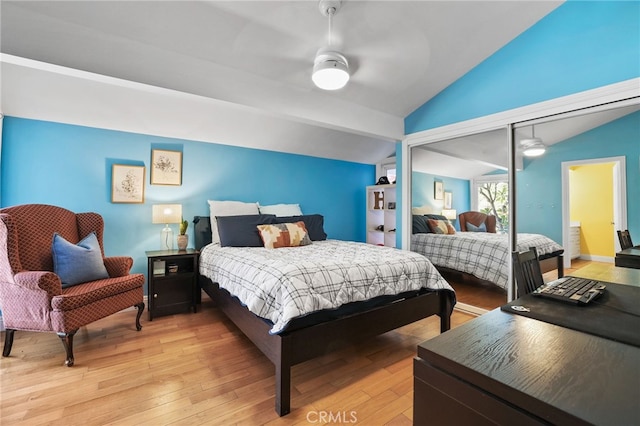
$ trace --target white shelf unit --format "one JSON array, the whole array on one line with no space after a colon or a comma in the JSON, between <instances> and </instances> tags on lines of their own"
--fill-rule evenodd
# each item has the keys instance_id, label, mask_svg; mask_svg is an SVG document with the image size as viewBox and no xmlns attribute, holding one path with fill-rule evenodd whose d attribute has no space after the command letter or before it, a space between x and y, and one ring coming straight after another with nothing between
<instances>
[{"instance_id":1,"label":"white shelf unit","mask_svg":"<svg viewBox=\"0 0 640 426\"><path fill-rule=\"evenodd\" d=\"M372 244L392 247L396 247L396 184L389 184L387 185L375 185L367 186L367 204L366 227L367 231L366 242ZM383 230L377 229L382 226Z\"/></svg>"},{"instance_id":2,"label":"white shelf unit","mask_svg":"<svg viewBox=\"0 0 640 426\"><path fill-rule=\"evenodd\" d=\"M570 229L570 239L569 237L570 244L570 248L569 250L571 259L575 259L580 257L581 253L580 234L580 222L571 222Z\"/></svg>"}]
</instances>

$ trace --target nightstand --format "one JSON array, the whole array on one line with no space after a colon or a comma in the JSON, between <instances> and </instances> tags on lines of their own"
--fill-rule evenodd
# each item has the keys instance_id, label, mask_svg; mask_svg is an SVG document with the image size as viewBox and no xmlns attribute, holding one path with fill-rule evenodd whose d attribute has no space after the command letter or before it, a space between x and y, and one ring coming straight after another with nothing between
<instances>
[{"instance_id":1,"label":"nightstand","mask_svg":"<svg viewBox=\"0 0 640 426\"><path fill-rule=\"evenodd\" d=\"M155 316L167 315L192 310L195 314L197 307L198 269L199 251L191 248L186 250L169 250L145 251L148 259L148 310L150 322Z\"/></svg>"}]
</instances>

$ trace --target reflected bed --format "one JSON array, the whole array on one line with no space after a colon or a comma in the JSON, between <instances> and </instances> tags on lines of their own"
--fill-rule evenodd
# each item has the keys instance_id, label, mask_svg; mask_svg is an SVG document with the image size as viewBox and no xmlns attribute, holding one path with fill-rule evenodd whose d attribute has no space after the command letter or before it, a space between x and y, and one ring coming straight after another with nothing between
<instances>
[{"instance_id":1,"label":"reflected bed","mask_svg":"<svg viewBox=\"0 0 640 426\"><path fill-rule=\"evenodd\" d=\"M414 233L411 237L411 250L425 256L442 272L460 272L494 284L505 290L508 284L509 246L509 235L483 232L457 232L453 234ZM532 234L520 233L518 239L517 251L525 251L532 247L537 248L541 262L542 273L558 269L558 277L563 277L563 248L548 237L538 234Z\"/></svg>"}]
</instances>

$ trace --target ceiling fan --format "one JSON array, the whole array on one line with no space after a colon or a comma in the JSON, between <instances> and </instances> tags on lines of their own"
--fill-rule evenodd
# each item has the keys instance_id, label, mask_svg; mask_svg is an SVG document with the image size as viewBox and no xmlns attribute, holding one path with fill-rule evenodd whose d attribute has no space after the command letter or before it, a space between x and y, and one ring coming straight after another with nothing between
<instances>
[{"instance_id":1,"label":"ceiling fan","mask_svg":"<svg viewBox=\"0 0 640 426\"><path fill-rule=\"evenodd\" d=\"M343 88L348 82L350 77L348 61L345 56L336 49L332 42L332 19L338 12L342 4L342 0L320 0L318 4L319 10L322 15L328 17L329 24L327 45L318 50L315 57L312 76L312 80L317 87L326 90L337 90Z\"/></svg>"}]
</instances>

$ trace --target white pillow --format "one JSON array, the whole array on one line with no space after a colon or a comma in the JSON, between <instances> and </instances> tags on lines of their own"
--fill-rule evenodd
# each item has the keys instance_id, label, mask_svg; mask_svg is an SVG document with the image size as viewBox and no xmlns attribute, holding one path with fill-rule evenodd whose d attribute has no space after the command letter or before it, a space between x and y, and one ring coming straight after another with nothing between
<instances>
[{"instance_id":1,"label":"white pillow","mask_svg":"<svg viewBox=\"0 0 640 426\"><path fill-rule=\"evenodd\" d=\"M301 216L302 214L299 204L274 204L276 205L263 206L259 206L260 214L272 214L279 217L286 216Z\"/></svg>"},{"instance_id":2,"label":"white pillow","mask_svg":"<svg viewBox=\"0 0 640 426\"><path fill-rule=\"evenodd\" d=\"M428 206L413 207L412 210L412 214L414 215L418 215L431 214L436 213L432 207L427 205Z\"/></svg>"},{"instance_id":3,"label":"white pillow","mask_svg":"<svg viewBox=\"0 0 640 426\"><path fill-rule=\"evenodd\" d=\"M210 216L212 235L212 243L220 243L220 241L217 224L216 216L225 216L248 215L259 214L258 203L256 202L252 203L248 203L236 201L224 201L208 200L210 211Z\"/></svg>"}]
</instances>

